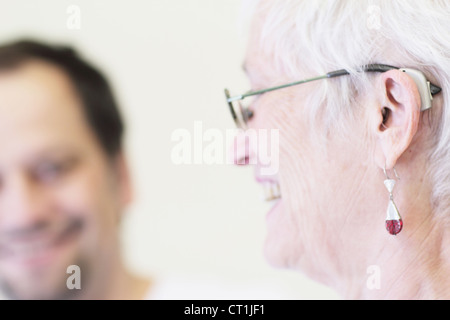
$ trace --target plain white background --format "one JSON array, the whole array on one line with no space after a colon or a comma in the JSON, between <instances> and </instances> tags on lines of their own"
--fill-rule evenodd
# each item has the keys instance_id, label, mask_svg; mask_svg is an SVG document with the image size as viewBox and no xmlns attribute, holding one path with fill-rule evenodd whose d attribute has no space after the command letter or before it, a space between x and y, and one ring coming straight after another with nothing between
<instances>
[{"instance_id":1,"label":"plain white background","mask_svg":"<svg viewBox=\"0 0 450 320\"><path fill-rule=\"evenodd\" d=\"M265 214L270 207L261 201L261 189L254 180L252 168L238 168L228 164L205 164L175 165L170 154L177 143L171 140L173 132L184 128L194 136L194 123L201 120L203 130L216 129L222 132L234 127L224 100L223 87L229 87L236 92L247 89L247 82L240 69L245 48L245 44L238 27L240 0L145 0L122 1L103 0L67 1L36 0L2 1L0 3L0 42L28 37L73 45L86 57L106 73L114 89L127 125L126 146L135 186L135 200L125 215L123 232L125 257L129 267L144 275L170 279L185 288L167 297L180 298L273 299L335 299L337 294L293 271L274 269L266 263L262 251L265 234ZM78 29L76 23L72 5L79 10ZM206 291L209 296L201 296Z\"/></svg>"}]
</instances>

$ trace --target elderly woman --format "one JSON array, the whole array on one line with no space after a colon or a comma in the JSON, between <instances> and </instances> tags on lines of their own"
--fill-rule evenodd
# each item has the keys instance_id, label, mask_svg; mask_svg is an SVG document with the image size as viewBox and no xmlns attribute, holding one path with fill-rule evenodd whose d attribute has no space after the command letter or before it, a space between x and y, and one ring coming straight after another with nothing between
<instances>
[{"instance_id":1,"label":"elderly woman","mask_svg":"<svg viewBox=\"0 0 450 320\"><path fill-rule=\"evenodd\" d=\"M272 265L298 270L338 291L346 298L421 299L450 299L450 13L450 3L446 1L392 1L388 0L372 1L268 1L257 1L253 7L248 46L244 67L251 84L251 90L244 94L226 92L228 105L238 126L245 129L279 129L279 169L274 175L262 174L258 154L238 140L238 163L254 163L256 180L264 184L269 200L277 199L267 218L266 256Z\"/></svg>"}]
</instances>

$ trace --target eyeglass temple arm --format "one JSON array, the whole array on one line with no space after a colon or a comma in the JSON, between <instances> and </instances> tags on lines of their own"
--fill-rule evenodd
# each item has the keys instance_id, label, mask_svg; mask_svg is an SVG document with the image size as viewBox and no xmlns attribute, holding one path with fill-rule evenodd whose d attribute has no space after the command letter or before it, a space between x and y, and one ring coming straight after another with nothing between
<instances>
[{"instance_id":1,"label":"eyeglass temple arm","mask_svg":"<svg viewBox=\"0 0 450 320\"><path fill-rule=\"evenodd\" d=\"M401 68L398 68L393 66L381 64L369 64L369 65L362 67L362 71L367 72L386 72L395 69L397 70ZM348 71L344 69L340 69L342 70L339 70L327 73L327 77L330 78L346 75L350 75ZM433 96L438 93L442 91L443 90L439 87L435 85L430 82L430 91Z\"/></svg>"},{"instance_id":2,"label":"eyeglass temple arm","mask_svg":"<svg viewBox=\"0 0 450 320\"><path fill-rule=\"evenodd\" d=\"M247 97L257 95L268 92L309 82L328 78L332 78L350 74L346 69L340 69L342 70L333 71L321 76L316 77L303 80L283 85L261 90L255 91L251 91L241 95L228 98L228 102L236 101L237 100L241 100ZM384 72L395 69L399 71L399 68L393 66L381 64L370 64L362 67L362 72ZM431 95L435 95L443 90L430 82L430 89Z\"/></svg>"},{"instance_id":3,"label":"eyeglass temple arm","mask_svg":"<svg viewBox=\"0 0 450 320\"><path fill-rule=\"evenodd\" d=\"M227 102L231 102L237 100L241 100L247 97L257 95L268 92L293 86L305 83L323 79L329 78L328 74L324 75L299 81L287 84L256 91L251 91L241 95L229 98Z\"/></svg>"}]
</instances>

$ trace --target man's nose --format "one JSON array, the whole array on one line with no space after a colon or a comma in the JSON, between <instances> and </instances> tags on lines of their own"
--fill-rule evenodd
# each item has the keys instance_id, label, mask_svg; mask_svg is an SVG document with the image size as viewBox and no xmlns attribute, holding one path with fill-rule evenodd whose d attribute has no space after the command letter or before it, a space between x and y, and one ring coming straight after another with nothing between
<instances>
[{"instance_id":1,"label":"man's nose","mask_svg":"<svg viewBox=\"0 0 450 320\"><path fill-rule=\"evenodd\" d=\"M256 159L255 144L254 137L248 132L250 131L239 130L231 145L229 147L229 154L232 160L235 165L244 165L255 164L254 161Z\"/></svg>"},{"instance_id":2,"label":"man's nose","mask_svg":"<svg viewBox=\"0 0 450 320\"><path fill-rule=\"evenodd\" d=\"M41 190L39 185L30 178L23 174L16 174L9 177L9 178L0 191L0 229L10 229L25 228L36 224L43 220L44 213L45 193Z\"/></svg>"}]
</instances>

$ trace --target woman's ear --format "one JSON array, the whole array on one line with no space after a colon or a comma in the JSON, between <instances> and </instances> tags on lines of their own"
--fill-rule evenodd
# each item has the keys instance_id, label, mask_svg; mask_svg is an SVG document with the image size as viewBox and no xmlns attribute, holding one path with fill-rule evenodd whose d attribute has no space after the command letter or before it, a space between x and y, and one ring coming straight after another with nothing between
<instances>
[{"instance_id":1,"label":"woman's ear","mask_svg":"<svg viewBox=\"0 0 450 320\"><path fill-rule=\"evenodd\" d=\"M393 168L400 157L409 147L413 138L417 131L420 117L421 101L420 95L417 86L412 78L402 71L396 70L390 70L380 75L378 79L377 92L375 93L377 104L373 114L373 121L375 133L378 138L380 154L376 157L379 159L384 159L384 163L379 163L380 166L386 166L387 170Z\"/></svg>"}]
</instances>

